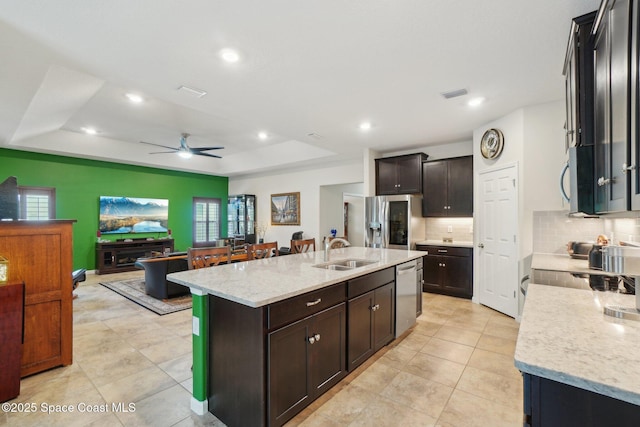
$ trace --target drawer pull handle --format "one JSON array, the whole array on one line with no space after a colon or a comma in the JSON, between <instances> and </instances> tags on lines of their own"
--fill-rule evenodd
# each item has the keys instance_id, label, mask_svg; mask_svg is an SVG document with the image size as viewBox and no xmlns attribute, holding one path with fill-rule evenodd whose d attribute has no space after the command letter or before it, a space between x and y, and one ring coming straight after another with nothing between
<instances>
[{"instance_id":1,"label":"drawer pull handle","mask_svg":"<svg viewBox=\"0 0 640 427\"><path fill-rule=\"evenodd\" d=\"M314 301L305 303L308 308L309 307L319 304L322 300L323 299L319 298Z\"/></svg>"},{"instance_id":2,"label":"drawer pull handle","mask_svg":"<svg viewBox=\"0 0 640 427\"><path fill-rule=\"evenodd\" d=\"M449 251L445 249L440 249L439 248L438 253L446 253Z\"/></svg>"}]
</instances>

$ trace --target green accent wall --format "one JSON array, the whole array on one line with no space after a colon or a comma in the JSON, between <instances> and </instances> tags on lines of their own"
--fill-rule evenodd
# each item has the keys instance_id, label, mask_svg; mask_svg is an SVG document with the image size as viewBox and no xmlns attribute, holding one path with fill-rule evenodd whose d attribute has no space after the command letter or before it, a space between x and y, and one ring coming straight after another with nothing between
<instances>
[{"instance_id":1,"label":"green accent wall","mask_svg":"<svg viewBox=\"0 0 640 427\"><path fill-rule=\"evenodd\" d=\"M96 268L95 245L99 219L99 196L116 196L169 199L168 225L175 241L175 250L185 251L192 243L192 197L208 197L221 199L221 236L227 236L227 214L228 178L222 177L75 158L0 148L0 183L10 176L17 176L18 185L25 186L54 187L56 192L56 219L76 219L73 229L74 269L85 268L92 270ZM103 239L150 237L165 237L166 233L159 236L157 232L108 236L102 235Z\"/></svg>"}]
</instances>

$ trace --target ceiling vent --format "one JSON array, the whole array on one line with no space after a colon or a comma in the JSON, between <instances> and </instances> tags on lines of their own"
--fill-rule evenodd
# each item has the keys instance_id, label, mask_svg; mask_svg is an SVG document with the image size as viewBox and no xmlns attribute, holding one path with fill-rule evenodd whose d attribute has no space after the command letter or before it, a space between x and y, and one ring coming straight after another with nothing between
<instances>
[{"instance_id":1,"label":"ceiling vent","mask_svg":"<svg viewBox=\"0 0 640 427\"><path fill-rule=\"evenodd\" d=\"M178 91L195 97L200 98L206 95L207 93L206 91L186 86L179 86Z\"/></svg>"},{"instance_id":2,"label":"ceiling vent","mask_svg":"<svg viewBox=\"0 0 640 427\"><path fill-rule=\"evenodd\" d=\"M465 95L469 94L467 93L469 92L465 89L459 89L457 90L446 92L440 94L446 99L449 99Z\"/></svg>"}]
</instances>

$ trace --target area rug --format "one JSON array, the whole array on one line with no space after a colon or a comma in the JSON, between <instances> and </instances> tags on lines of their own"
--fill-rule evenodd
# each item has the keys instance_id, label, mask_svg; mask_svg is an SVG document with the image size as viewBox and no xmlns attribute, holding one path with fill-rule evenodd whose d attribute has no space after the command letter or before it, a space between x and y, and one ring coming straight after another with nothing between
<instances>
[{"instance_id":1,"label":"area rug","mask_svg":"<svg viewBox=\"0 0 640 427\"><path fill-rule=\"evenodd\" d=\"M101 282L100 284L149 310L154 312L160 315L164 315L183 310L192 308L192 299L191 294L188 294L168 299L160 300L150 296L145 293L145 284L143 279L128 279L119 281L107 282Z\"/></svg>"}]
</instances>

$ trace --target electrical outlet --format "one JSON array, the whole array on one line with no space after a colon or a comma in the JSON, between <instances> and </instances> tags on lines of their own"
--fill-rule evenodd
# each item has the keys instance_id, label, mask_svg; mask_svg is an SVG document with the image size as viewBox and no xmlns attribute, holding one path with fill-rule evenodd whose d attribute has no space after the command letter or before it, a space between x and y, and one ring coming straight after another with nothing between
<instances>
[{"instance_id":1,"label":"electrical outlet","mask_svg":"<svg viewBox=\"0 0 640 427\"><path fill-rule=\"evenodd\" d=\"M447 226L447 231L448 233L452 233L453 232L453 228L452 225L448 225L450 226Z\"/></svg>"}]
</instances>

